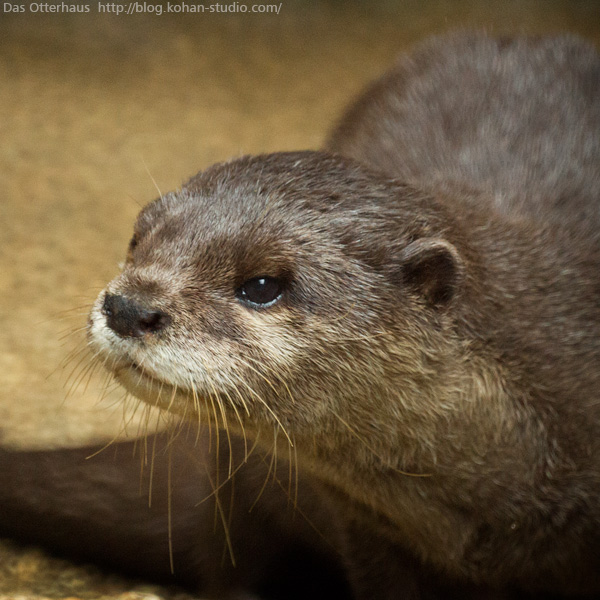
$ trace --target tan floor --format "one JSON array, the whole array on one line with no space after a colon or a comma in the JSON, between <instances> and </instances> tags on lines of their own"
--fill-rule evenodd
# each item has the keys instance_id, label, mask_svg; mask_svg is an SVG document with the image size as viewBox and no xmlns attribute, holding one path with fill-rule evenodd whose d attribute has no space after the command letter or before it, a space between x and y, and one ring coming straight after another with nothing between
<instances>
[{"instance_id":1,"label":"tan floor","mask_svg":"<svg viewBox=\"0 0 600 600\"><path fill-rule=\"evenodd\" d=\"M96 376L65 399L69 372L81 373L77 356L61 369L71 352L82 348L86 309L98 291L118 270L138 207L158 195L153 180L162 191L168 190L210 163L240 154L317 147L343 106L366 82L384 70L396 54L427 35L459 27L474 27L501 33L543 33L568 30L585 36L600 46L600 1L557 0L488 2L484 0L373 2L284 2L279 15L99 15L96 2L91 2L89 15L0 14L0 437L4 443L28 446L76 444L89 438L112 436L122 428L122 409L108 406L121 395L114 393L98 408L103 378ZM13 578L0 579L0 595L18 580L16 572L27 568L16 564ZM21 590L32 593L35 586L27 584ZM0 546L0 556L13 556Z\"/></svg>"}]
</instances>

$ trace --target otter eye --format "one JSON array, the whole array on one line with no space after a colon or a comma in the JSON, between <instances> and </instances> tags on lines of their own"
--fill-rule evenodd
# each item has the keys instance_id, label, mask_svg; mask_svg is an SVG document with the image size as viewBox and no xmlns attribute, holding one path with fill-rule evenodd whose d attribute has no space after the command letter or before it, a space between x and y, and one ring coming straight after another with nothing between
<instances>
[{"instance_id":1,"label":"otter eye","mask_svg":"<svg viewBox=\"0 0 600 600\"><path fill-rule=\"evenodd\" d=\"M281 296L283 289L283 284L281 280L277 278L265 276L260 276L248 280L238 289L237 294L238 298L251 306L264 307L274 304Z\"/></svg>"}]
</instances>

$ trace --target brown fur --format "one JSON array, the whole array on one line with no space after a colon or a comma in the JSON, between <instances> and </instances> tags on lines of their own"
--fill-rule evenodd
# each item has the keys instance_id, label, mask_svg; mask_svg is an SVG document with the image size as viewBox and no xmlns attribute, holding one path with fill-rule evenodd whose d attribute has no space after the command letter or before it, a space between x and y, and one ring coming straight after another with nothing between
<instances>
[{"instance_id":1,"label":"brown fur","mask_svg":"<svg viewBox=\"0 0 600 600\"><path fill-rule=\"evenodd\" d=\"M600 59L590 47L571 39L496 41L478 35L434 40L378 81L341 121L325 152L284 153L245 158L215 166L142 210L124 270L100 296L90 316L90 344L125 387L144 400L259 440L321 483L324 497L332 498L348 535L342 549L357 598L438 597L500 597L519 593L594 594L600 592L599 426L600 344L599 261ZM239 300L239 286L260 275L282 281L282 297L270 307L251 307ZM125 297L129 311L111 316L106 297Z\"/></svg>"}]
</instances>

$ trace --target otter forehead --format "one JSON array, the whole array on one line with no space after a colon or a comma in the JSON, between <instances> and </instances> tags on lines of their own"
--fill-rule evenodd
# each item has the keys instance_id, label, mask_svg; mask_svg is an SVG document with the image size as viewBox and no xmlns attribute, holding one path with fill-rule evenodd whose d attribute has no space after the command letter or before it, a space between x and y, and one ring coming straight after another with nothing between
<instances>
[{"instance_id":1,"label":"otter forehead","mask_svg":"<svg viewBox=\"0 0 600 600\"><path fill-rule=\"evenodd\" d=\"M349 254L367 238L370 252L379 240L383 245L401 237L404 229L415 229L414 216L402 219L403 208L414 213L414 204L417 200L414 190L371 173L350 160L318 152L290 152L243 158L227 163L218 164L195 176L180 190L163 196L143 209L136 222L133 243L136 247L136 265L154 265L167 262L175 263L179 269L187 267L225 270L235 268L248 274L257 268L278 271L291 270L293 261L320 255L322 262L334 251ZM393 222L399 226L394 232Z\"/></svg>"},{"instance_id":2,"label":"otter forehead","mask_svg":"<svg viewBox=\"0 0 600 600\"><path fill-rule=\"evenodd\" d=\"M168 218L182 222L187 220L194 226L215 234L231 233L249 225L267 225L272 222L294 226L304 225L306 218L324 223L330 222L333 215L338 221L346 216L356 225L363 212L366 219L371 219L375 210L379 212L388 203L393 183L371 173L350 160L319 152L303 152L277 153L253 157L244 157L234 161L215 165L197 175L187 182L180 191L166 195L144 208L138 218L137 226L140 230L157 225L157 221Z\"/></svg>"}]
</instances>

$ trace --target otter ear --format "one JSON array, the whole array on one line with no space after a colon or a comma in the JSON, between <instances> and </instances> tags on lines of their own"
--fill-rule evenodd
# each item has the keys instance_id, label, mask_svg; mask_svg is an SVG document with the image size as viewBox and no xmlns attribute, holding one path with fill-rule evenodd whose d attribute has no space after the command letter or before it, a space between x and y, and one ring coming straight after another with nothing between
<instances>
[{"instance_id":1,"label":"otter ear","mask_svg":"<svg viewBox=\"0 0 600 600\"><path fill-rule=\"evenodd\" d=\"M404 285L413 289L426 300L429 305L438 308L442 308L448 305L454 297L462 282L464 270L463 262L458 252L454 246L445 240L437 238L423 238L415 241L406 246L401 252L400 259L401 280Z\"/></svg>"}]
</instances>

